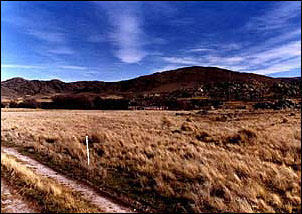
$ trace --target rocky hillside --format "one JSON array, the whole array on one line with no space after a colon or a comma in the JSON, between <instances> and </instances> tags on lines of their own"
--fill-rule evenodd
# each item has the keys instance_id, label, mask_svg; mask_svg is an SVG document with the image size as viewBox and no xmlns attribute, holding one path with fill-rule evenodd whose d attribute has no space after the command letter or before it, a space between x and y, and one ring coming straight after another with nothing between
<instances>
[{"instance_id":1,"label":"rocky hillside","mask_svg":"<svg viewBox=\"0 0 302 214\"><path fill-rule=\"evenodd\" d=\"M301 87L300 88L301 78L273 78L261 75L246 73L242 73L214 67L201 67L196 66L192 67L187 67L169 71L160 72L144 76L129 80L116 82L88 81L82 81L65 83L59 80L44 81L36 80L27 80L20 78L15 78L1 82L1 99L5 98L9 99L28 96L51 96L55 94L65 94L88 93L103 95L117 95L125 97L152 96L161 96L178 98L199 96L206 97L213 97L223 99L252 99L256 97L282 96L285 95L298 97L300 95Z\"/></svg>"}]
</instances>

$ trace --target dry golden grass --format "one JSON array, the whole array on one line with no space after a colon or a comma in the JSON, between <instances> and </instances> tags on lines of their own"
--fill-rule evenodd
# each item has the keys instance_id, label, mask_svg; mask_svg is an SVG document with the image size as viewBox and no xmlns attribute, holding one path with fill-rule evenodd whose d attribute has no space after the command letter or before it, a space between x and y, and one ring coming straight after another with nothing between
<instances>
[{"instance_id":1,"label":"dry golden grass","mask_svg":"<svg viewBox=\"0 0 302 214\"><path fill-rule=\"evenodd\" d=\"M180 116L176 116L174 111L99 111L65 110L51 111L13 112L7 111L2 111L1 141L5 145L14 145L26 150L30 148L35 151L36 158L47 163L52 167L88 180L94 185L121 192L129 197L162 211L211 212L301 212L301 111L255 111L251 112L244 110L219 110L203 116L195 114ZM90 163L87 167L86 149L84 140L87 133L90 139Z\"/></svg>"},{"instance_id":2,"label":"dry golden grass","mask_svg":"<svg viewBox=\"0 0 302 214\"><path fill-rule=\"evenodd\" d=\"M10 184L11 185L16 188L19 193L35 203L43 212L60 213L74 213L85 212L83 213L92 212L102 212L102 211L82 198L79 194L72 192L66 187L58 184L49 178L43 177L39 175L34 173L33 171L17 161L16 159L5 154L1 154L1 176L5 177Z\"/></svg>"}]
</instances>

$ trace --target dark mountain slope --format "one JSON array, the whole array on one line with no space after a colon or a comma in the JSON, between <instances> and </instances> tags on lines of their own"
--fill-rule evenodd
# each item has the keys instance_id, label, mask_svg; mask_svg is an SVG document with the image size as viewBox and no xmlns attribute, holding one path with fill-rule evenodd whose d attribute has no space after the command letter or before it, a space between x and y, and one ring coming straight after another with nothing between
<instances>
[{"instance_id":1,"label":"dark mountain slope","mask_svg":"<svg viewBox=\"0 0 302 214\"><path fill-rule=\"evenodd\" d=\"M137 96L145 93L149 94L156 93L178 93L179 90L188 90L188 93L192 93L202 86L206 86L208 96L216 92L224 97L226 86L229 91L231 86L236 90L236 88L245 87L244 91L257 89L267 91L274 85L283 84L292 84L293 81L297 87L297 83L301 82L301 78L273 78L261 75L246 73L242 73L214 67L201 67L195 66L193 67L187 67L169 71L160 72L149 75L139 77L134 79L116 82L88 81L82 81L65 83L59 80L44 81L36 80L26 80L22 78L15 78L1 82L1 98L11 98L37 95L46 96L57 94L86 93L93 93L107 95L112 95Z\"/></svg>"}]
</instances>

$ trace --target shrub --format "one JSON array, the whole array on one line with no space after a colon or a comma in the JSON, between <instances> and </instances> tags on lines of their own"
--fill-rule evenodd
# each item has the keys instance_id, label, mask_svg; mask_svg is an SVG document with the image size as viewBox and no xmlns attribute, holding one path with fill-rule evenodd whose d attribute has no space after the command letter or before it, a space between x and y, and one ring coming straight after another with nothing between
<instances>
[{"instance_id":1,"label":"shrub","mask_svg":"<svg viewBox=\"0 0 302 214\"><path fill-rule=\"evenodd\" d=\"M102 139L101 138L98 134L94 133L90 135L89 138L89 143L92 144L96 144L101 143Z\"/></svg>"},{"instance_id":2,"label":"shrub","mask_svg":"<svg viewBox=\"0 0 302 214\"><path fill-rule=\"evenodd\" d=\"M256 138L256 133L254 131L247 129L242 129L238 131L239 134L245 137L249 137L248 138L252 139Z\"/></svg>"},{"instance_id":3,"label":"shrub","mask_svg":"<svg viewBox=\"0 0 302 214\"><path fill-rule=\"evenodd\" d=\"M94 105L96 109L107 110L127 110L129 105L129 100L125 99L103 99L100 97L95 97L93 101Z\"/></svg>"},{"instance_id":4,"label":"shrub","mask_svg":"<svg viewBox=\"0 0 302 214\"><path fill-rule=\"evenodd\" d=\"M209 137L211 136L207 133L208 132L203 131L201 132L197 135L196 134L196 139L200 141L204 141Z\"/></svg>"},{"instance_id":5,"label":"shrub","mask_svg":"<svg viewBox=\"0 0 302 214\"><path fill-rule=\"evenodd\" d=\"M18 108L18 104L14 101L10 101L9 106L11 108Z\"/></svg>"},{"instance_id":6,"label":"shrub","mask_svg":"<svg viewBox=\"0 0 302 214\"><path fill-rule=\"evenodd\" d=\"M47 143L54 143L59 139L57 137L49 136L45 136L44 138Z\"/></svg>"},{"instance_id":7,"label":"shrub","mask_svg":"<svg viewBox=\"0 0 302 214\"><path fill-rule=\"evenodd\" d=\"M25 100L17 105L19 106L17 107L22 108L39 108L40 105L39 104L35 99L27 99L29 100Z\"/></svg>"},{"instance_id":8,"label":"shrub","mask_svg":"<svg viewBox=\"0 0 302 214\"><path fill-rule=\"evenodd\" d=\"M229 136L226 141L228 143L235 144L239 144L250 143L254 142L254 141L256 137L256 133L254 131L246 129L242 129L238 131L238 133L232 136Z\"/></svg>"},{"instance_id":9,"label":"shrub","mask_svg":"<svg viewBox=\"0 0 302 214\"><path fill-rule=\"evenodd\" d=\"M74 95L59 95L52 97L53 103L53 107L61 109L94 109L93 97L88 95L72 94Z\"/></svg>"},{"instance_id":10,"label":"shrub","mask_svg":"<svg viewBox=\"0 0 302 214\"><path fill-rule=\"evenodd\" d=\"M56 107L54 102L41 102L40 104L40 108L45 109L55 109Z\"/></svg>"},{"instance_id":11,"label":"shrub","mask_svg":"<svg viewBox=\"0 0 302 214\"><path fill-rule=\"evenodd\" d=\"M90 145L98 144L103 142L105 140L101 137L103 136L100 136L96 133L91 133L93 134L88 134L88 141ZM86 145L86 139L85 137L80 139L80 143Z\"/></svg>"},{"instance_id":12,"label":"shrub","mask_svg":"<svg viewBox=\"0 0 302 214\"><path fill-rule=\"evenodd\" d=\"M164 127L168 127L172 126L172 121L168 118L165 116L163 117L162 118L162 125L163 129Z\"/></svg>"},{"instance_id":13,"label":"shrub","mask_svg":"<svg viewBox=\"0 0 302 214\"><path fill-rule=\"evenodd\" d=\"M181 125L181 130L184 131L188 131L188 132L196 130L195 129L190 123L186 122L185 122Z\"/></svg>"},{"instance_id":14,"label":"shrub","mask_svg":"<svg viewBox=\"0 0 302 214\"><path fill-rule=\"evenodd\" d=\"M230 118L226 115L220 115L222 116L217 116L215 119L215 121L227 122L226 121Z\"/></svg>"},{"instance_id":15,"label":"shrub","mask_svg":"<svg viewBox=\"0 0 302 214\"><path fill-rule=\"evenodd\" d=\"M104 155L105 151L104 143L106 138L106 135L102 134L100 135L97 133L91 133L93 134L88 134L88 142L89 144L91 149L93 150L100 156ZM87 139L84 138L80 139L80 143L86 145L86 140Z\"/></svg>"},{"instance_id":16,"label":"shrub","mask_svg":"<svg viewBox=\"0 0 302 214\"><path fill-rule=\"evenodd\" d=\"M43 103L43 108L48 108L69 109L90 109L111 110L127 110L129 105L129 100L125 99L103 99L100 97L95 95L81 94L75 94L71 95L59 95L52 97L53 102L48 104L47 103Z\"/></svg>"}]
</instances>

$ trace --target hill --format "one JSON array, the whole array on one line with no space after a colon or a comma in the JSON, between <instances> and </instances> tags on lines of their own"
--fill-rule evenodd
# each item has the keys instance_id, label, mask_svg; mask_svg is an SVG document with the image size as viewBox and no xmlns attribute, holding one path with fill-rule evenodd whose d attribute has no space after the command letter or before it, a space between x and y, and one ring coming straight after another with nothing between
<instances>
[{"instance_id":1,"label":"hill","mask_svg":"<svg viewBox=\"0 0 302 214\"><path fill-rule=\"evenodd\" d=\"M14 78L1 82L1 98L12 99L19 97L27 97L32 96L36 97L47 96L51 96L57 94L71 94L88 93L97 94L105 96L116 95L129 98L137 97L141 96L158 94L176 98L197 96L210 97L218 97L221 99L227 98L242 99L249 94L248 96L266 96L280 93L297 96L300 92L299 86L302 78L275 78L249 73L242 73L214 67L203 67L195 66L193 67L186 67L168 71L160 72L128 80L116 82L90 81L64 82L57 80L44 81L38 80L26 80L22 78Z\"/></svg>"}]
</instances>

